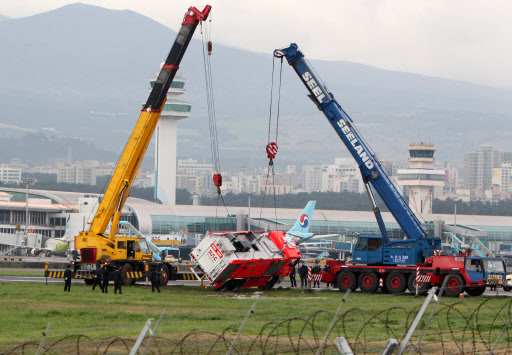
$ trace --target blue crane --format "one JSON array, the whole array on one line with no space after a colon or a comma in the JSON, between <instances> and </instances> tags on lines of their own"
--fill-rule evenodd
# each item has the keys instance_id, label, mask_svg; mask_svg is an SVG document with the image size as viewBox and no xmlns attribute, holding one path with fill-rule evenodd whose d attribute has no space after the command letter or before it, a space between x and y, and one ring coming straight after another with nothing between
<instances>
[{"instance_id":1,"label":"blue crane","mask_svg":"<svg viewBox=\"0 0 512 355\"><path fill-rule=\"evenodd\" d=\"M353 254L355 263L392 265L420 263L433 254L435 249L441 249L441 238L430 238L427 231L410 208L385 172L376 156L362 138L356 129L353 121L318 77L296 44L292 43L289 47L275 50L273 55L278 58L285 58L297 73L309 92L309 97L324 114L357 163L359 167L366 190L370 198L375 216L382 236L359 236L357 244ZM408 239L395 241L391 241L386 230L381 214L374 197L371 187L375 189L406 235Z\"/></svg>"}]
</instances>

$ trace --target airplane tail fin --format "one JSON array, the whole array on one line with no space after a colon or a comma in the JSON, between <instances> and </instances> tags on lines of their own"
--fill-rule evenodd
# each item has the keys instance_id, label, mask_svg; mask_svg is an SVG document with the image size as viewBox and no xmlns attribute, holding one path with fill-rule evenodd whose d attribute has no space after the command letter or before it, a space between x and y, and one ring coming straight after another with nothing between
<instances>
[{"instance_id":1,"label":"airplane tail fin","mask_svg":"<svg viewBox=\"0 0 512 355\"><path fill-rule=\"evenodd\" d=\"M312 237L314 233L310 233L309 230L316 204L316 201L309 201L306 205L303 211L297 220L294 225L286 234L298 243L300 243Z\"/></svg>"}]
</instances>

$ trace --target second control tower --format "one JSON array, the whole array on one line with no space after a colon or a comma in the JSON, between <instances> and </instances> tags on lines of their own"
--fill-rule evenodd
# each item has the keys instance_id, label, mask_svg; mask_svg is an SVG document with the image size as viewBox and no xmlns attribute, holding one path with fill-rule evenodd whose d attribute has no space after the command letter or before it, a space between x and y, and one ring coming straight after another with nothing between
<instances>
[{"instance_id":1,"label":"second control tower","mask_svg":"<svg viewBox=\"0 0 512 355\"><path fill-rule=\"evenodd\" d=\"M445 183L445 170L440 168L434 168L433 165L435 161L434 157L435 148L433 144L424 144L422 141L418 144L411 144L408 149L410 156L408 160L410 168L406 169L398 169L398 185L409 187L409 205L413 210L423 215L432 214L433 187L443 187Z\"/></svg>"}]
</instances>

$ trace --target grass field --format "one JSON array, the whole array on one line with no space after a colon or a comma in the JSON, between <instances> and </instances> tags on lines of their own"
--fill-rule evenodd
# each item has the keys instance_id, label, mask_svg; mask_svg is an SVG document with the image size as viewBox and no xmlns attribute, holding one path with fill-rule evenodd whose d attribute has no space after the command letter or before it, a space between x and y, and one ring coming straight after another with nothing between
<instances>
[{"instance_id":1,"label":"grass field","mask_svg":"<svg viewBox=\"0 0 512 355\"><path fill-rule=\"evenodd\" d=\"M63 292L63 284L9 283L0 283L0 295L2 302L0 309L0 351L6 351L14 346L27 341L39 342L48 323L52 324L50 335L56 337L82 333L93 339L106 339L110 337L137 337L148 317L158 319L165 308L166 315L157 333L178 336L194 331L221 333L228 327L232 327L229 333L235 334L252 305L256 302L256 310L242 333L247 336L255 336L269 329L269 324L275 324L291 318L312 319L318 332L324 334L341 302L344 294L338 291L324 290L307 293L299 289L276 289L268 291L249 290L221 293L209 289L181 286L163 287L161 293L152 293L150 287L137 286L123 287L123 295L115 295L111 284L108 294L102 294L98 288L94 291L80 281L74 281L70 293ZM349 295L347 302L343 304L343 323L346 337L358 337L363 330L366 338L387 339L390 329L395 329L398 337L405 335L407 328L424 301L425 297L415 298L410 294L402 295L366 294L358 292ZM478 326L485 332L502 329L510 312L510 297L485 297L458 299L442 297L438 313L448 314L430 327L439 331L452 331L467 327L469 316L478 317ZM288 324L287 333L313 337L311 330L305 330L303 321ZM431 341L435 341L435 334L427 334ZM501 314L503 319L497 322L496 317ZM429 306L425 319L433 306ZM384 319L388 326L381 326Z\"/></svg>"}]
</instances>

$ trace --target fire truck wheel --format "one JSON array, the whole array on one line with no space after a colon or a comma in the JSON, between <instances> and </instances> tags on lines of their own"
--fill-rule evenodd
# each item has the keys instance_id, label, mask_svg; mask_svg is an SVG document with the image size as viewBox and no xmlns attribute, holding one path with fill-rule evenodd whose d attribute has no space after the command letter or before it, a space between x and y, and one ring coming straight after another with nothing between
<instances>
[{"instance_id":1,"label":"fire truck wheel","mask_svg":"<svg viewBox=\"0 0 512 355\"><path fill-rule=\"evenodd\" d=\"M232 280L227 280L229 281L224 282L221 286L215 289L216 291L223 292L230 290L232 285Z\"/></svg>"},{"instance_id":2,"label":"fire truck wheel","mask_svg":"<svg viewBox=\"0 0 512 355\"><path fill-rule=\"evenodd\" d=\"M161 286L165 286L168 284L169 276L169 269L166 265L162 265L160 268L160 270L161 274L159 278L159 282Z\"/></svg>"},{"instance_id":3,"label":"fire truck wheel","mask_svg":"<svg viewBox=\"0 0 512 355\"><path fill-rule=\"evenodd\" d=\"M338 274L337 280L337 284L340 291L345 292L349 289L353 292L357 287L357 281L355 276L353 272L347 271L343 271Z\"/></svg>"},{"instance_id":4,"label":"fire truck wheel","mask_svg":"<svg viewBox=\"0 0 512 355\"><path fill-rule=\"evenodd\" d=\"M92 286L94 284L94 280L93 279L89 279L87 278L85 279L84 280L85 284L88 286Z\"/></svg>"},{"instance_id":5,"label":"fire truck wheel","mask_svg":"<svg viewBox=\"0 0 512 355\"><path fill-rule=\"evenodd\" d=\"M247 281L243 279L238 279L236 280L235 281L233 287L231 289L232 291L236 291Z\"/></svg>"},{"instance_id":6,"label":"fire truck wheel","mask_svg":"<svg viewBox=\"0 0 512 355\"><path fill-rule=\"evenodd\" d=\"M416 292L416 274L413 273L409 275L408 282L408 288L410 292L415 294ZM423 282L418 285L418 294L420 295L426 295L429 289L429 283L425 282Z\"/></svg>"},{"instance_id":7,"label":"fire truck wheel","mask_svg":"<svg viewBox=\"0 0 512 355\"><path fill-rule=\"evenodd\" d=\"M377 274L376 274L372 272L362 272L358 279L358 283L360 288L362 292L371 293L372 293L376 292L379 286L379 282Z\"/></svg>"},{"instance_id":8,"label":"fire truck wheel","mask_svg":"<svg viewBox=\"0 0 512 355\"><path fill-rule=\"evenodd\" d=\"M510 286L503 286L503 290L507 292L508 292L512 291L512 287Z\"/></svg>"},{"instance_id":9,"label":"fire truck wheel","mask_svg":"<svg viewBox=\"0 0 512 355\"><path fill-rule=\"evenodd\" d=\"M486 290L486 286L483 286L479 287L467 287L465 291L470 296L474 296L474 297L482 295L485 291Z\"/></svg>"},{"instance_id":10,"label":"fire truck wheel","mask_svg":"<svg viewBox=\"0 0 512 355\"><path fill-rule=\"evenodd\" d=\"M399 272L391 272L387 277L385 283L386 283L386 287L391 294L395 294L402 293L405 291L406 285L407 287L406 280L404 274L403 274Z\"/></svg>"},{"instance_id":11,"label":"fire truck wheel","mask_svg":"<svg viewBox=\"0 0 512 355\"><path fill-rule=\"evenodd\" d=\"M134 272L131 264L129 263L124 263L122 269L123 281L123 285L130 285L132 284L134 280L130 277L128 273Z\"/></svg>"},{"instance_id":12,"label":"fire truck wheel","mask_svg":"<svg viewBox=\"0 0 512 355\"><path fill-rule=\"evenodd\" d=\"M447 296L456 297L458 297L463 291L464 284L461 277L459 275L455 274L450 274L446 276L447 280L445 292Z\"/></svg>"}]
</instances>

